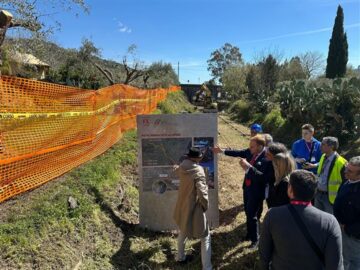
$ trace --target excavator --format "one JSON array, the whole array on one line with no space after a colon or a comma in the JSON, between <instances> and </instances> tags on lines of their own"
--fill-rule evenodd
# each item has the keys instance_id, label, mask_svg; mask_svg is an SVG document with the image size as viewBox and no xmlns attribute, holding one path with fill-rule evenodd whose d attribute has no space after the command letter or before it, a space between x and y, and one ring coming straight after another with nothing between
<instances>
[{"instance_id":1,"label":"excavator","mask_svg":"<svg viewBox=\"0 0 360 270\"><path fill-rule=\"evenodd\" d=\"M203 112L206 113L212 113L217 112L217 105L213 100L211 93L211 92L204 82L198 91L197 90L193 98L193 102L196 106L200 106L203 107Z\"/></svg>"}]
</instances>

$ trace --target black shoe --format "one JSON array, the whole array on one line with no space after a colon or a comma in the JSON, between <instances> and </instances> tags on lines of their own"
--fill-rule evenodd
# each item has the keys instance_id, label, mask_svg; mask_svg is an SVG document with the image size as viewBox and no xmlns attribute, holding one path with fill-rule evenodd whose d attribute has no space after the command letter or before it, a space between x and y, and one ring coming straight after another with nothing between
<instances>
[{"instance_id":1,"label":"black shoe","mask_svg":"<svg viewBox=\"0 0 360 270\"><path fill-rule=\"evenodd\" d=\"M184 260L180 261L178 261L176 262L180 265L184 265L190 262L194 259L194 256L192 255L186 255Z\"/></svg>"},{"instance_id":2,"label":"black shoe","mask_svg":"<svg viewBox=\"0 0 360 270\"><path fill-rule=\"evenodd\" d=\"M256 250L258 247L258 241L253 241L249 247L250 250Z\"/></svg>"}]
</instances>

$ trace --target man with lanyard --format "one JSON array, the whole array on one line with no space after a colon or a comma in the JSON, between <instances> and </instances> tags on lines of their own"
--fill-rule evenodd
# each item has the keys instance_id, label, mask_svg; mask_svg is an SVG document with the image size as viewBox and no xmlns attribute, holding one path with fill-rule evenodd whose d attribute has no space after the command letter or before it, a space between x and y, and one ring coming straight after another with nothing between
<instances>
[{"instance_id":1,"label":"man with lanyard","mask_svg":"<svg viewBox=\"0 0 360 270\"><path fill-rule=\"evenodd\" d=\"M323 211L333 214L333 206L337 193L340 186L345 180L345 176L344 174L347 161L336 152L339 145L337 137L324 137L321 144L321 149L323 154L320 160L317 173L318 177L318 188L317 193L315 197L315 207Z\"/></svg>"},{"instance_id":2,"label":"man with lanyard","mask_svg":"<svg viewBox=\"0 0 360 270\"><path fill-rule=\"evenodd\" d=\"M310 124L304 124L302 127L302 138L294 142L292 146L292 154L297 164L297 169L305 169L310 171L316 174L316 169L321 156L320 142L313 137L314 133L314 127Z\"/></svg>"},{"instance_id":3,"label":"man with lanyard","mask_svg":"<svg viewBox=\"0 0 360 270\"><path fill-rule=\"evenodd\" d=\"M344 266L345 270L356 270L360 269L360 156L358 156L350 159L350 160L345 169L345 176L348 180L340 187L334 205L334 214L342 228L343 250Z\"/></svg>"},{"instance_id":4,"label":"man with lanyard","mask_svg":"<svg viewBox=\"0 0 360 270\"><path fill-rule=\"evenodd\" d=\"M250 139L249 148L242 150L224 150L218 147L213 148L214 153L223 153L228 156L239 157L241 166L245 171L245 178L243 184L243 189L244 207L246 215L247 233L247 239L252 241L250 248L253 249L257 248L259 236L258 220L261 214L265 192L266 181L271 162L265 158L265 138L261 135L256 135Z\"/></svg>"},{"instance_id":5,"label":"man with lanyard","mask_svg":"<svg viewBox=\"0 0 360 270\"><path fill-rule=\"evenodd\" d=\"M290 176L288 188L288 195L290 199L290 204L272 208L267 213L264 220L260 239L259 250L261 269L267 270L272 269L311 270L343 270L341 249L342 251L341 232L340 227L335 217L317 209L311 205L311 200L313 199L317 186L315 174L305 170L295 170Z\"/></svg>"}]
</instances>

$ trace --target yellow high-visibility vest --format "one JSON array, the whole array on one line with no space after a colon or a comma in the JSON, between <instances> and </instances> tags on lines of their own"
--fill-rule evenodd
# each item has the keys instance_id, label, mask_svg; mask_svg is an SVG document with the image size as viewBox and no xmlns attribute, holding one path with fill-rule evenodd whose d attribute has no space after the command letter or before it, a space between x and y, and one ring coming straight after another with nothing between
<instances>
[{"instance_id":1,"label":"yellow high-visibility vest","mask_svg":"<svg viewBox=\"0 0 360 270\"><path fill-rule=\"evenodd\" d=\"M341 175L341 171L347 162L347 160L339 155L338 154L335 158L335 162L333 167L329 173L327 181L328 193L328 197L330 204L334 204L335 199L339 188L342 183L343 180ZM319 177L324 164L325 156L325 154L323 154L320 159L318 168L317 173Z\"/></svg>"}]
</instances>

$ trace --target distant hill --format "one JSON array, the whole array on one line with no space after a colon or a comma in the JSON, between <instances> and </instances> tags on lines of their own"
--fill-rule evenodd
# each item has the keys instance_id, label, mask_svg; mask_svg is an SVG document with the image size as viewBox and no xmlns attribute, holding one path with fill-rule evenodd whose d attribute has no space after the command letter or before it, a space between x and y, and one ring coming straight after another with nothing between
<instances>
[{"instance_id":1,"label":"distant hill","mask_svg":"<svg viewBox=\"0 0 360 270\"><path fill-rule=\"evenodd\" d=\"M53 42L33 39L21 39L7 38L4 44L4 50L12 50L33 55L50 66L50 72L45 81L92 89L96 89L107 86L110 84L106 78L98 69L88 62L82 62L78 56L78 49L70 49L64 48ZM170 64L157 62L148 68L152 69L151 75L147 82L146 86L150 88L161 87L166 87L179 84L177 77ZM126 75L124 65L115 61L96 57L95 58L96 63L103 68L111 72L116 82L124 82ZM142 76L129 84L139 87L145 86ZM27 69L22 71L24 72L15 75L23 77L28 77Z\"/></svg>"}]
</instances>

